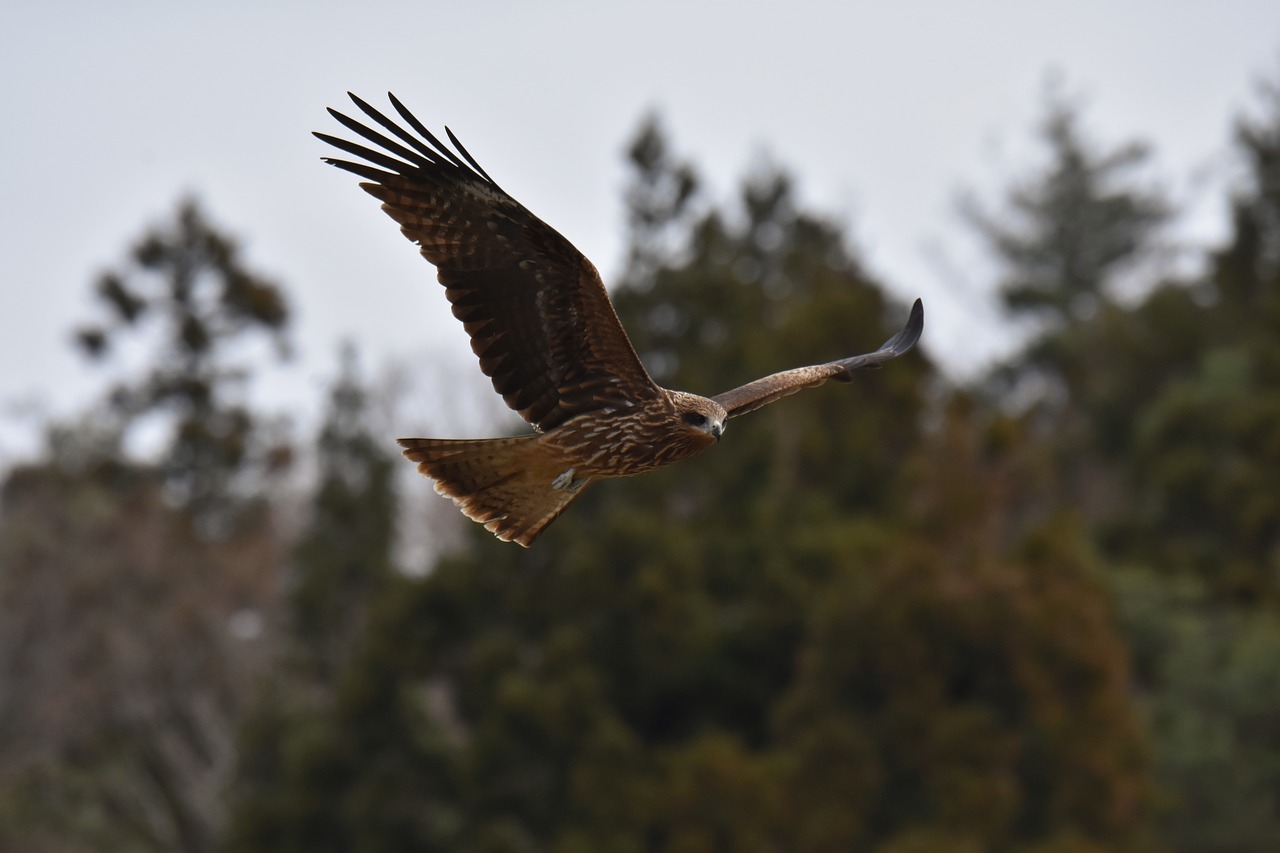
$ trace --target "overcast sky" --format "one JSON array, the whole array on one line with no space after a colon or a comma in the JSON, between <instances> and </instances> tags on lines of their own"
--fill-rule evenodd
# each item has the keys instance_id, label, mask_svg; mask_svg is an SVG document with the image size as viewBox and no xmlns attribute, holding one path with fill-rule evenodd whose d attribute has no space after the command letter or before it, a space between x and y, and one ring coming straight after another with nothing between
<instances>
[{"instance_id":1,"label":"overcast sky","mask_svg":"<svg viewBox=\"0 0 1280 853\"><path fill-rule=\"evenodd\" d=\"M608 281L621 262L623 147L647 111L660 114L675 143L723 197L763 154L795 173L804 201L844 218L871 269L900 297L927 299L929 352L968 367L989 356L1000 340L955 212L956 192L968 186L992 199L1009 172L1035 160L1032 134L1047 74L1057 70L1086 105L1086 126L1104 144L1143 138L1155 145L1155 169L1193 212L1179 225L1186 240L1211 241L1223 233L1222 185L1229 180L1230 122L1255 103L1256 81L1280 79L1280 6L1272 0L1089 2L644 2L225 2L14 3L0 32L0 74L5 92L0 162L0 463L31 450L37 415L72 413L102 388L103 374L84 364L68 344L73 327L93 317L88 292L95 273L120 262L133 238L171 213L181 193L196 193L216 223L242 239L249 265L284 282L295 306L295 363L272 374L257 391L281 408L313 408L343 339L356 340L374 370L396 358L479 377L430 269L349 176L319 163L325 147L308 132L336 129L323 108L345 105L348 88L381 105L390 88L433 129L448 123L495 180L594 259ZM851 352L879 342L850 341Z\"/></svg>"}]
</instances>

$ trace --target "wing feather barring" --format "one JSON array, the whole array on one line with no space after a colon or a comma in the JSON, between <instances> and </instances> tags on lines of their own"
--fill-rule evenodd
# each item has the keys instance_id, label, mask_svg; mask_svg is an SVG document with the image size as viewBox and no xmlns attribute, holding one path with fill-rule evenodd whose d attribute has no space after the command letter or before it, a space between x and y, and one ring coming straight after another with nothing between
<instances>
[{"instance_id":1,"label":"wing feather barring","mask_svg":"<svg viewBox=\"0 0 1280 853\"><path fill-rule=\"evenodd\" d=\"M475 440L400 438L406 456L469 516L503 540L527 546L594 480L644 473L697 454L718 441L729 419L829 380L849 381L854 370L878 365L911 350L923 331L923 307L916 299L904 328L873 352L817 365L782 371L709 398L658 387L642 365L619 320L596 269L571 243L504 192L446 128L452 149L435 136L392 95L389 100L400 122L350 95L371 126L329 109L336 121L374 147L322 133L314 135L361 162L327 157L324 161L362 177L361 187L375 198L434 266L456 317L463 323L481 367L505 402L537 431L525 437Z\"/></svg>"}]
</instances>

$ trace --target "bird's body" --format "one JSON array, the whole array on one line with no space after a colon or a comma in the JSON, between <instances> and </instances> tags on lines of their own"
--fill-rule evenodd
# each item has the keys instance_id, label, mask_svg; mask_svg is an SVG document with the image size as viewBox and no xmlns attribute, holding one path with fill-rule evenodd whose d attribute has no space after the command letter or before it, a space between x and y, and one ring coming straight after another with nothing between
<instances>
[{"instance_id":1,"label":"bird's body","mask_svg":"<svg viewBox=\"0 0 1280 853\"><path fill-rule=\"evenodd\" d=\"M714 401L681 392L667 392L643 403L618 407L606 406L597 412L575 416L549 431L519 438L470 440L400 439L406 457L418 463L420 471L434 480L437 492L454 500L471 517L499 536L527 546L593 480L646 473L697 454L715 444L723 430L724 411ZM703 408L713 414L705 429L691 425L686 418ZM662 443L651 440L654 433L668 436Z\"/></svg>"},{"instance_id":2,"label":"bird's body","mask_svg":"<svg viewBox=\"0 0 1280 853\"><path fill-rule=\"evenodd\" d=\"M692 456L712 446L722 434L727 414L715 401L682 392L668 392L662 389L665 393L637 405L603 408L597 413L578 415L544 436L545 446L573 461L580 477L599 478L646 473ZM666 434L669 439L655 444L651 437L658 432ZM707 420L696 423L689 422L701 415Z\"/></svg>"},{"instance_id":3,"label":"bird's body","mask_svg":"<svg viewBox=\"0 0 1280 853\"><path fill-rule=\"evenodd\" d=\"M778 373L710 398L659 387L647 373L625 333L594 266L564 238L503 192L449 132L457 154L441 143L392 95L391 103L416 136L353 95L357 107L400 142L330 109L336 120L383 150L316 133L323 140L374 165L325 158L331 163L368 180L360 186L373 195L437 270L456 317L463 322L481 367L505 402L538 431L526 437L472 440L400 439L405 455L468 515L500 538L528 546L593 480L645 473L695 455L718 441L729 419L830 379L847 382L852 371L901 355L916 343L924 321L918 299L906 327L874 353Z\"/></svg>"}]
</instances>

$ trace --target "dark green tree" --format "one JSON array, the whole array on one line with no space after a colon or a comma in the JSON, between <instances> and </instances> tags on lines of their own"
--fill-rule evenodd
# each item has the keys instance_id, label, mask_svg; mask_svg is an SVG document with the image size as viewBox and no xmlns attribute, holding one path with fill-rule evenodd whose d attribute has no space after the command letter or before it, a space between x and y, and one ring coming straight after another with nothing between
<instances>
[{"instance_id":1,"label":"dark green tree","mask_svg":"<svg viewBox=\"0 0 1280 853\"><path fill-rule=\"evenodd\" d=\"M1200 345L1187 367L1138 399L1149 399L1136 421L1132 475L1142 494L1131 547L1140 548L1170 569L1192 571L1209 579L1214 589L1232 596L1280 603L1280 577L1275 573L1280 546L1280 449L1275 440L1280 430L1280 237L1280 93L1270 88L1269 111L1260 118L1240 123L1237 144L1247 169L1245 182L1232 201L1234 230L1230 242L1214 255L1208 282L1198 288L1206 306L1196 313L1205 330L1194 338Z\"/></svg>"},{"instance_id":2,"label":"dark green tree","mask_svg":"<svg viewBox=\"0 0 1280 853\"><path fill-rule=\"evenodd\" d=\"M698 197L699 181L691 164L675 160L657 117L651 115L641 125L627 152L628 159L637 176L628 186L626 199L630 245L626 270L628 282L640 287L647 286L656 268L667 261L687 227Z\"/></svg>"},{"instance_id":3,"label":"dark green tree","mask_svg":"<svg viewBox=\"0 0 1280 853\"><path fill-rule=\"evenodd\" d=\"M1201 577L1212 595L1243 601L1277 600L1274 554L1280 543L1280 459L1270 438L1280 429L1280 401L1274 391L1280 376L1280 267L1275 246L1280 244L1280 194L1275 187L1280 147L1280 99L1272 98L1268 115L1240 123L1238 138L1246 176L1231 202L1234 230L1227 244L1210 255L1207 273L1200 279L1159 283L1135 306L1106 305L1091 322L1044 336L1039 347L1043 366L1061 378L1071 400L1069 418L1059 412L1051 425L1052 439L1075 455L1074 468L1095 476L1095 489L1081 488L1075 495L1095 520L1106 552L1124 560L1155 567L1171 575L1191 573Z\"/></svg>"},{"instance_id":4,"label":"dark green tree","mask_svg":"<svg viewBox=\"0 0 1280 853\"><path fill-rule=\"evenodd\" d=\"M387 439L370 426L370 397L357 371L355 349L344 348L339 374L330 393L329 409L315 448L321 475L312 498L310 519L295 552L295 572L290 591L291 635L296 642L299 662L321 679L334 679L363 628L369 602L395 572L392 560L397 508L393 479L399 457L393 459Z\"/></svg>"},{"instance_id":5,"label":"dark green tree","mask_svg":"<svg viewBox=\"0 0 1280 853\"><path fill-rule=\"evenodd\" d=\"M0 669L0 823L0 847L30 850L210 851L226 819L221 790L234 763L236 733L270 654L284 548L266 494L287 452L236 397L244 377L232 356L262 328L279 338L288 319L281 290L242 265L232 240L211 226L192 202L184 202L172 222L147 233L134 248L125 271L101 276L96 289L109 314L102 325L79 333L80 344L97 357L114 348L150 358L123 379L107 402L90 409L73 423L51 427L44 457L7 473L0 506L0 660L22 663ZM168 416L173 426L155 460L132 458L124 439L150 415Z\"/></svg>"},{"instance_id":6,"label":"dark green tree","mask_svg":"<svg viewBox=\"0 0 1280 853\"><path fill-rule=\"evenodd\" d=\"M1171 354L1163 367L1135 375L1127 388L1133 408L1132 441L1116 462L1128 476L1127 510L1108 534L1110 548L1134 568L1117 578L1122 606L1134 638L1158 747L1158 767L1171 804L1165 822L1174 849L1185 851L1269 849L1280 842L1274 792L1280 782L1280 726L1276 726L1277 686L1273 677L1280 589L1276 571L1280 546L1280 362L1280 88L1268 87L1261 115L1240 122L1236 138L1245 174L1231 201L1233 230L1227 243L1212 255L1205 280L1157 294L1133 312L1129 329L1149 328Z\"/></svg>"},{"instance_id":7,"label":"dark green tree","mask_svg":"<svg viewBox=\"0 0 1280 853\"><path fill-rule=\"evenodd\" d=\"M1051 95L1041 131L1050 158L1046 170L1032 179L1015 185L1008 195L1006 209L993 216L971 201L966 208L969 218L986 238L1005 269L1000 288L1006 306L1013 312L1037 315L1055 329L1092 316L1110 298L1118 276L1148 255L1158 231L1172 213L1161 191L1139 185L1134 175L1149 157L1146 146L1133 142L1108 151L1096 149L1082 134L1078 110L1060 95Z\"/></svg>"},{"instance_id":8,"label":"dark green tree","mask_svg":"<svg viewBox=\"0 0 1280 853\"><path fill-rule=\"evenodd\" d=\"M798 675L776 711L795 839L787 850L1156 850L1147 747L1140 719L1131 705L1127 651L1115 626L1102 576L1085 530L1071 515L1049 507L1039 494L1053 483L1051 469L1028 438L1035 433L1027 421L993 413L961 393L948 404L936 433L902 474L914 497L907 533L877 543L825 590L812 609Z\"/></svg>"},{"instance_id":9,"label":"dark green tree","mask_svg":"<svg viewBox=\"0 0 1280 853\"><path fill-rule=\"evenodd\" d=\"M241 735L239 764L234 782L228 848L239 851L452 850L454 823L447 805L434 801L431 793L448 788L451 772L442 741L420 701L423 688L402 678L400 638L380 627L380 609L393 613L405 586L413 583L399 576L392 557L397 510L391 445L371 423L369 394L357 371L354 350L347 348L330 395L329 409L315 448L320 471L306 528L294 551L282 662Z\"/></svg>"},{"instance_id":10,"label":"dark green tree","mask_svg":"<svg viewBox=\"0 0 1280 853\"><path fill-rule=\"evenodd\" d=\"M1232 233L1224 246L1208 254L1205 274L1186 280L1149 282L1145 298L1132 305L1103 300L1093 315L1045 328L1029 350L1031 358L1010 364L1004 376L1053 376L1062 394L1056 405L1043 405L1035 441L1057 458L1040 502L1081 510L1108 570L1106 577L1135 658L1136 688L1151 733L1156 779L1167 807L1159 816L1164 838L1172 849L1190 851L1270 849L1280 837L1274 807L1280 737L1269 721L1277 696L1265 661L1275 648L1276 556L1280 551L1280 461L1273 438L1280 433L1280 347L1280 183L1280 99L1272 88L1260 116L1240 122L1237 137L1244 175L1230 200Z\"/></svg>"},{"instance_id":11,"label":"dark green tree","mask_svg":"<svg viewBox=\"0 0 1280 853\"><path fill-rule=\"evenodd\" d=\"M140 375L126 377L112 391L111 402L123 424L131 425L147 414L161 414L172 424L160 465L170 501L189 508L212 534L235 522L235 510L247 490L243 479L253 463L271 455L268 448L255 445L262 437L240 392L249 372L242 362L245 342L263 332L272 338L280 355L285 353L283 333L288 319L287 303L279 286L245 267L235 240L214 228L193 198L181 201L173 221L147 232L132 249L124 269L102 273L95 289L107 315L101 322L81 329L76 336L83 351L95 359L105 359L122 340L147 340L154 347Z\"/></svg>"},{"instance_id":12,"label":"dark green tree","mask_svg":"<svg viewBox=\"0 0 1280 853\"><path fill-rule=\"evenodd\" d=\"M985 385L994 406L1030 407L1043 427L1038 439L1051 448L1060 492L1051 499L1081 509L1090 523L1106 524L1115 510L1114 497L1122 487L1107 455L1131 446L1133 389L1129 383L1166 363L1177 345L1131 323L1131 310L1115 297L1122 276L1140 271L1143 261L1159 249L1160 232L1172 213L1161 189L1141 182L1141 170L1149 156L1147 147L1137 142L1103 148L1086 137L1078 109L1060 94L1050 90L1040 130L1048 160L1039 170L1014 182L1003 205L993 215L971 200L966 207L968 218L988 243L1000 270L997 286L1011 315L1035 317L1039 322L1023 352L991 373ZM1183 305L1163 301L1171 320L1194 324L1194 320L1176 312ZM1150 282L1134 289L1154 290Z\"/></svg>"}]
</instances>

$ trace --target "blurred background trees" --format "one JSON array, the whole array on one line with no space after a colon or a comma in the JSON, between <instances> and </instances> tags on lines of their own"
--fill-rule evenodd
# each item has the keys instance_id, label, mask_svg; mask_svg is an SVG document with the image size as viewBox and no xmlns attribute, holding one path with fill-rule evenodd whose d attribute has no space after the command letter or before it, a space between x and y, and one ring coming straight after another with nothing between
<instances>
[{"instance_id":1,"label":"blurred background trees","mask_svg":"<svg viewBox=\"0 0 1280 853\"><path fill-rule=\"evenodd\" d=\"M407 565L396 538L424 521L400 506L396 449L372 415L370 383L346 352L315 441L300 440L248 404L243 387L263 355L283 352L290 303L279 286L242 266L234 244L189 200L95 285L105 317L77 335L88 355L120 364L113 389L74 423L50 425L45 455L6 471L0 508L0 847L31 850L942 851L1264 850L1280 847L1280 609L1280 98L1237 128L1242 179L1228 200L1233 230L1196 271L1169 275L1156 263L1176 203L1144 170L1146 147L1094 141L1077 106L1050 96L1041 128L1043 166L1011 181L1008 198L970 200L966 218L990 247L1009 314L1035 317L1024 350L973 382L958 384L921 353L734 423L725 447L665 472L596 486L528 552L495 541L476 526L431 566ZM860 260L841 222L807 208L784 168L757 167L730 201L715 200L655 120L644 121L628 151L630 251L615 303L651 373L665 385L703 392L879 343L906 315Z\"/></svg>"},{"instance_id":2,"label":"blurred background trees","mask_svg":"<svg viewBox=\"0 0 1280 853\"><path fill-rule=\"evenodd\" d=\"M0 846L22 849L214 850L225 822L224 790L234 765L242 716L272 660L265 629L279 601L278 567L285 544L269 497L290 453L266 419L248 409L243 392L245 342L263 332L278 339L289 317L281 289L241 266L235 242L210 223L194 202L184 201L170 222L148 232L136 244L124 269L102 275L95 289L108 314L102 324L82 330L76 339L94 359L122 349L152 354L121 369L115 386L74 423L50 425L46 456L5 473L0 521L0 755ZM145 459L124 449L144 431L158 448Z\"/></svg>"}]
</instances>

